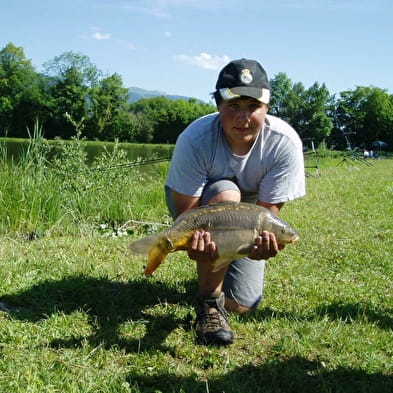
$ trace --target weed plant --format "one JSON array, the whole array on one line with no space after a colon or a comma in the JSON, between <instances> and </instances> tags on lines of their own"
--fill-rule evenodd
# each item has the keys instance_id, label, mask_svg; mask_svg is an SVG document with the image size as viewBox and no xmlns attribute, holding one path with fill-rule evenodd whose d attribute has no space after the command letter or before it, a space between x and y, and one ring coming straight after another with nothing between
<instances>
[{"instance_id":1,"label":"weed plant","mask_svg":"<svg viewBox=\"0 0 393 393\"><path fill-rule=\"evenodd\" d=\"M300 232L300 243L288 246L267 264L263 302L253 314L229 316L236 338L232 346L221 348L196 345L193 332L194 296L197 289L195 268L184 252L172 253L150 279L143 276L143 268L146 258L129 256L128 247L131 240L143 236L148 229L133 227L131 236L103 236L96 227L103 223L114 229L124 226L130 219L163 223L167 220L163 191L167 164L157 164L142 171L129 167L115 171L103 170L123 162L119 151L105 154L94 163L94 171L85 162L82 140L76 139L74 144L61 147L51 163L30 158L19 165L1 162L1 212L2 245L0 251L0 392L15 393L28 392L32 393L215 392L237 393L358 392L392 393L393 389L393 264L393 160L374 160L370 166L362 163L337 166L340 158L327 164L321 162L319 175L307 177L307 196L284 205L281 216ZM37 140L32 148L41 151L46 149L45 141ZM43 236L21 236L39 228Z\"/></svg>"},{"instance_id":2,"label":"weed plant","mask_svg":"<svg viewBox=\"0 0 393 393\"><path fill-rule=\"evenodd\" d=\"M0 234L28 238L66 234L76 234L82 231L90 232L103 223L115 228L135 217L147 219L151 215L165 216L166 212L163 203L157 205L156 200L162 200L163 189L155 186L156 181L163 183L166 170L165 164L156 164L137 170L135 168L140 160L131 163L127 160L125 150L119 149L117 143L111 151L104 149L102 154L96 157L92 163L88 159L86 149L86 141L77 136L73 138L72 143L63 141L51 145L43 138L38 130L29 141L28 149L17 162L8 159L5 144L0 151L0 179L2 186L0 197ZM158 209L162 213L155 213ZM51 157L50 161L46 157Z\"/></svg>"}]
</instances>

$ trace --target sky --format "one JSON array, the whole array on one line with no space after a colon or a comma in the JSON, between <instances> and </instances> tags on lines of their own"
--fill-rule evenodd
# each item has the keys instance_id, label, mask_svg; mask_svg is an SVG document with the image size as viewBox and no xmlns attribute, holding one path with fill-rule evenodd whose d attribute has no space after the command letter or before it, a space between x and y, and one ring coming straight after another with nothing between
<instances>
[{"instance_id":1,"label":"sky","mask_svg":"<svg viewBox=\"0 0 393 393\"><path fill-rule=\"evenodd\" d=\"M209 103L220 69L232 60L244 57L259 61L271 78L283 71L294 83L301 82L307 88L316 82L325 84L331 94L362 86L375 86L393 93L393 0L171 0L0 0L0 50L10 43L23 48L26 59L30 60L38 72L42 71L44 63L70 51L87 56L92 63L107 76L117 73L121 76L125 87L136 87L195 98Z\"/></svg>"}]
</instances>

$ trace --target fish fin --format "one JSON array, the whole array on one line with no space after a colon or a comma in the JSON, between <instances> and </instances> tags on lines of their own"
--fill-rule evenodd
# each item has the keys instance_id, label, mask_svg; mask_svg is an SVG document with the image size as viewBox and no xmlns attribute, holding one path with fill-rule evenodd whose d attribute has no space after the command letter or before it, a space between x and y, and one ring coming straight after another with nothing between
<instances>
[{"instance_id":1,"label":"fish fin","mask_svg":"<svg viewBox=\"0 0 393 393\"><path fill-rule=\"evenodd\" d=\"M158 241L158 236L156 235L152 235L154 236L148 236L134 242L129 246L131 253L139 255L148 255L150 252L156 245Z\"/></svg>"},{"instance_id":2,"label":"fish fin","mask_svg":"<svg viewBox=\"0 0 393 393\"><path fill-rule=\"evenodd\" d=\"M230 264L231 260L218 258L218 259L213 262L212 265L212 271L215 272L216 272L224 268Z\"/></svg>"},{"instance_id":3,"label":"fish fin","mask_svg":"<svg viewBox=\"0 0 393 393\"><path fill-rule=\"evenodd\" d=\"M237 248L236 253L242 255L247 255L249 254L251 250L253 245L248 244L245 244L241 245Z\"/></svg>"},{"instance_id":4,"label":"fish fin","mask_svg":"<svg viewBox=\"0 0 393 393\"><path fill-rule=\"evenodd\" d=\"M212 272L216 272L222 269L230 264L236 257L234 255L233 257L229 259L226 257L220 257L212 263L213 267ZM252 245L248 244L243 244L236 249L236 254L240 256L244 255L248 255L250 253Z\"/></svg>"},{"instance_id":5,"label":"fish fin","mask_svg":"<svg viewBox=\"0 0 393 393\"><path fill-rule=\"evenodd\" d=\"M168 252L166 252L161 248L157 246L153 248L152 248L149 253L149 258L147 264L145 268L144 274L147 276L151 275L159 266L161 264L168 254Z\"/></svg>"},{"instance_id":6,"label":"fish fin","mask_svg":"<svg viewBox=\"0 0 393 393\"><path fill-rule=\"evenodd\" d=\"M162 236L153 235L148 237L143 238L134 242L130 245L130 249L131 253L139 255L148 255L149 259L145 268L145 275L147 276L152 274L158 267L166 257L170 250L164 247L169 243L165 242L163 247Z\"/></svg>"}]
</instances>

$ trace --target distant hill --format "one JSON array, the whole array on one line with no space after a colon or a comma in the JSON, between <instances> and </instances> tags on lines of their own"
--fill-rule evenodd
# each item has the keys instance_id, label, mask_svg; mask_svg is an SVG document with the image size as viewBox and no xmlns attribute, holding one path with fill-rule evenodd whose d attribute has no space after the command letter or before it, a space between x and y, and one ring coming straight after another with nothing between
<instances>
[{"instance_id":1,"label":"distant hill","mask_svg":"<svg viewBox=\"0 0 393 393\"><path fill-rule=\"evenodd\" d=\"M132 103L144 98L152 98L162 96L168 99L173 100L184 100L188 101L191 97L182 96L178 95L170 95L164 92L151 90L146 90L141 88L135 87L131 87L127 90L129 90L129 102ZM199 101L197 102L204 103L204 102L200 100L196 100Z\"/></svg>"}]
</instances>

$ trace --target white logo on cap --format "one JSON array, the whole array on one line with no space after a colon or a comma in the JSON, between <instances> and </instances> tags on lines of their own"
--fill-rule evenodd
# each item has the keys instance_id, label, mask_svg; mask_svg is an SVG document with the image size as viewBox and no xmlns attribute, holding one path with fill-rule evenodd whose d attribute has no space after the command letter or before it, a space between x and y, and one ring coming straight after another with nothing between
<instances>
[{"instance_id":1,"label":"white logo on cap","mask_svg":"<svg viewBox=\"0 0 393 393\"><path fill-rule=\"evenodd\" d=\"M250 70L248 69L243 69L240 74L240 78L241 82L245 84L249 84L253 81L253 77Z\"/></svg>"}]
</instances>

